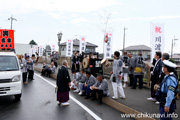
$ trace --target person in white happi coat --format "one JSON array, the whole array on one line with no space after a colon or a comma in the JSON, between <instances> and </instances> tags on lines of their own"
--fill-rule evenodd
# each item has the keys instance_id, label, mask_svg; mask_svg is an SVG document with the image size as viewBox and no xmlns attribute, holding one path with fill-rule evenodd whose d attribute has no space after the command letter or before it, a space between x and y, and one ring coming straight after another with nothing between
<instances>
[{"instance_id":1,"label":"person in white happi coat","mask_svg":"<svg viewBox=\"0 0 180 120\"><path fill-rule=\"evenodd\" d=\"M85 72L85 69L81 69L81 72L79 73L78 78L75 80L75 86L77 86L76 90L74 92L79 93L81 95L82 94L82 86L83 86L86 80L87 79L86 74L85 74L86 72ZM80 93L79 92L80 92Z\"/></svg>"},{"instance_id":2,"label":"person in white happi coat","mask_svg":"<svg viewBox=\"0 0 180 120\"><path fill-rule=\"evenodd\" d=\"M80 73L75 71L75 70L72 71L73 77L73 81L71 83L71 87L70 88L74 90L75 89L77 89L77 86L75 84L77 83L76 79L77 79L82 75Z\"/></svg>"},{"instance_id":3,"label":"person in white happi coat","mask_svg":"<svg viewBox=\"0 0 180 120\"><path fill-rule=\"evenodd\" d=\"M122 85L122 71L123 63L121 59L118 57L120 57L120 53L117 51L115 51L114 54L113 70L111 73L112 74L110 79L112 83L113 90L114 96L111 98L116 99L118 99L118 92L119 90L120 98L125 99L125 96L124 91Z\"/></svg>"},{"instance_id":4,"label":"person in white happi coat","mask_svg":"<svg viewBox=\"0 0 180 120\"><path fill-rule=\"evenodd\" d=\"M27 66L28 56L25 54L24 58L22 60L23 67L21 71L22 71L23 84L24 82L26 85L27 81Z\"/></svg>"},{"instance_id":5,"label":"person in white happi coat","mask_svg":"<svg viewBox=\"0 0 180 120\"><path fill-rule=\"evenodd\" d=\"M122 75L124 79L124 83L123 88L126 88L126 85L128 81L128 71L129 73L128 68L128 63L129 65L128 60L128 56L126 51L125 50L122 57L121 55L121 59L123 62L123 68Z\"/></svg>"}]
</instances>

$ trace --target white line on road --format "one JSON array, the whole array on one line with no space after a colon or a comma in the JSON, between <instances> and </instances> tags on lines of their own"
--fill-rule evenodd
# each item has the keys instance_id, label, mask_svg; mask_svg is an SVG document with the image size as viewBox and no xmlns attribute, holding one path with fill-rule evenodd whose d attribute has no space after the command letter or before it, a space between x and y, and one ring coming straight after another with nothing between
<instances>
[{"instance_id":1,"label":"white line on road","mask_svg":"<svg viewBox=\"0 0 180 120\"><path fill-rule=\"evenodd\" d=\"M93 112L79 101L72 96L70 94L70 98L75 102L87 112L93 117L97 120L103 120L99 117ZM55 87L57 86L47 80L41 76L35 73L36 76L40 77L40 78L54 87Z\"/></svg>"}]
</instances>

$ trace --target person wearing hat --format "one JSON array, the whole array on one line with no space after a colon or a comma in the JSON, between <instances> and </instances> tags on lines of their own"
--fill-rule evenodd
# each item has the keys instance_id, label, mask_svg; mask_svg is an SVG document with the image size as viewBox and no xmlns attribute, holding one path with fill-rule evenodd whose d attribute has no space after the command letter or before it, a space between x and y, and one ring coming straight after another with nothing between
<instances>
[{"instance_id":1,"label":"person wearing hat","mask_svg":"<svg viewBox=\"0 0 180 120\"><path fill-rule=\"evenodd\" d=\"M177 93L178 85L178 80L175 74L174 75L174 71L177 66L177 65L167 60L164 60L163 63L164 63L163 67L163 71L165 74L165 76L156 94L156 98L160 103L160 104L159 108L161 116L161 120L172 120L171 114L175 112L176 106L176 101L175 97Z\"/></svg>"},{"instance_id":2,"label":"person wearing hat","mask_svg":"<svg viewBox=\"0 0 180 120\"><path fill-rule=\"evenodd\" d=\"M143 62L144 60L142 56L142 52L139 52L137 57L135 59L135 65L134 76L133 87L132 85L131 89L136 89L137 83L137 79L139 79L139 89L142 89L143 87L143 78L144 72L143 71L145 70L143 70L145 66L145 64Z\"/></svg>"},{"instance_id":3,"label":"person wearing hat","mask_svg":"<svg viewBox=\"0 0 180 120\"><path fill-rule=\"evenodd\" d=\"M167 60L169 60L169 54L167 53L163 53L162 57L162 61ZM163 71L164 70L162 70L160 78L160 84L163 80L165 75Z\"/></svg>"}]
</instances>

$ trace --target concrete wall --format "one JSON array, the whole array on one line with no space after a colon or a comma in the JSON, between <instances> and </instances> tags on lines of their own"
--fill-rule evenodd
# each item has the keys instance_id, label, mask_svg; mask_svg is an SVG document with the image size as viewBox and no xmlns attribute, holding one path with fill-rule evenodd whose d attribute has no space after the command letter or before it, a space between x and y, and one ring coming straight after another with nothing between
<instances>
[{"instance_id":1,"label":"concrete wall","mask_svg":"<svg viewBox=\"0 0 180 120\"><path fill-rule=\"evenodd\" d=\"M15 43L15 50L17 55L24 55L25 53L29 53L29 49L32 47L32 48L36 46L37 45L34 45L30 46L32 45L26 44Z\"/></svg>"}]
</instances>

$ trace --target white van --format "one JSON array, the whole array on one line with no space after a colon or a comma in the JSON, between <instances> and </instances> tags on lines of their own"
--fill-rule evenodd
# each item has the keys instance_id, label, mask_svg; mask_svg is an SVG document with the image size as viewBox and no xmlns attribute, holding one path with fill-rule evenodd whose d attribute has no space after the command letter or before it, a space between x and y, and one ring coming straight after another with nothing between
<instances>
[{"instance_id":1,"label":"white van","mask_svg":"<svg viewBox=\"0 0 180 120\"><path fill-rule=\"evenodd\" d=\"M18 58L17 57L14 52L0 52L0 96L5 96L14 95L15 97L15 99L19 100L21 98L22 90L22 74L21 69Z\"/></svg>"}]
</instances>

